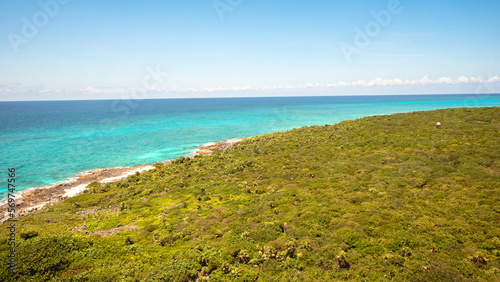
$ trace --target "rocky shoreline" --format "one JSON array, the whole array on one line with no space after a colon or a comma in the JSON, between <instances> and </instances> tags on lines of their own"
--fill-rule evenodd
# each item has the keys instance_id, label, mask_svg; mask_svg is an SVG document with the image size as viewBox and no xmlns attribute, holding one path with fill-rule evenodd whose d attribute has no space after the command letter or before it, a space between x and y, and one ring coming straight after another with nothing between
<instances>
[{"instance_id":1,"label":"rocky shoreline","mask_svg":"<svg viewBox=\"0 0 500 282\"><path fill-rule=\"evenodd\" d=\"M23 216L37 210L66 198L75 196L81 193L85 190L87 185L93 182L106 183L117 181L125 178L137 172L143 172L155 168L154 164L143 165L130 167L120 167L87 171L73 180L60 184L44 187L37 187L23 190L16 198L16 202L15 217ZM238 142L246 138L241 138L206 144L203 145L189 157L194 157L194 155L208 155L215 151L228 149ZM8 211L8 205L5 201L0 205L0 209L6 212L0 216L0 223L6 221L10 218ZM159 162L165 164L170 164L170 161Z\"/></svg>"}]
</instances>

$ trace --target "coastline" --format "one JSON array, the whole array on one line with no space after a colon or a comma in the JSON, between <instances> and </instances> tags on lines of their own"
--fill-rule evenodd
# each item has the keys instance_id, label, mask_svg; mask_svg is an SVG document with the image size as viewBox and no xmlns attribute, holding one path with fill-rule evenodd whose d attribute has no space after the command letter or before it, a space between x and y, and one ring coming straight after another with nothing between
<instances>
[{"instance_id":1,"label":"coastline","mask_svg":"<svg viewBox=\"0 0 500 282\"><path fill-rule=\"evenodd\" d=\"M66 182L49 186L28 188L16 194L16 209L15 217L22 216L41 209L46 206L67 198L77 196L85 191L87 185L93 182L98 182L102 184L110 183L124 179L137 172L141 173L155 168L155 164L160 163L169 165L172 161L162 161L157 163L127 167L118 167L112 168L91 170L80 173L75 177ZM198 149L192 152L192 154L185 156L191 158L197 155L208 155L215 151L224 150L230 148L236 143L249 137L233 139L199 145ZM9 217L7 199L0 204L0 209L7 212L0 214L0 223L4 222L10 219Z\"/></svg>"}]
</instances>

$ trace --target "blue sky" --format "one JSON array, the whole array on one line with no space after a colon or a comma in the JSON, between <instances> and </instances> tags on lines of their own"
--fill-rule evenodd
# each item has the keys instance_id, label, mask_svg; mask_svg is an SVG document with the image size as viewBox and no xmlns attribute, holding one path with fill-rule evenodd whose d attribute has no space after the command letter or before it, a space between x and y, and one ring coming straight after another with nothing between
<instances>
[{"instance_id":1,"label":"blue sky","mask_svg":"<svg viewBox=\"0 0 500 282\"><path fill-rule=\"evenodd\" d=\"M465 1L390 0L378 1L345 0L341 1L256 0L112 1L45 0L35 1L12 1L0 0L0 100L104 99L125 97L142 98L308 95L481 93L500 92L500 5L499 0Z\"/></svg>"}]
</instances>

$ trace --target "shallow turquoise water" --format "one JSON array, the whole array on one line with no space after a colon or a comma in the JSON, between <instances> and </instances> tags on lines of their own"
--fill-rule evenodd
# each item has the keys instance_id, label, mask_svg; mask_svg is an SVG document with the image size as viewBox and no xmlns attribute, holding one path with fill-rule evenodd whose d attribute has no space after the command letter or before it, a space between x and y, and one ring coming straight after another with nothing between
<instances>
[{"instance_id":1,"label":"shallow turquoise water","mask_svg":"<svg viewBox=\"0 0 500 282\"><path fill-rule=\"evenodd\" d=\"M62 182L81 172L91 169L138 165L173 159L190 153L204 143L287 130L303 126L329 124L365 116L456 107L471 107L500 106L500 94L477 95L462 95L374 96L254 98L189 99L174 99L130 101L58 101L16 102L0 102L0 175L4 175L4 184L0 186L0 194L6 191L7 168L16 167L18 189L47 185Z\"/></svg>"}]
</instances>

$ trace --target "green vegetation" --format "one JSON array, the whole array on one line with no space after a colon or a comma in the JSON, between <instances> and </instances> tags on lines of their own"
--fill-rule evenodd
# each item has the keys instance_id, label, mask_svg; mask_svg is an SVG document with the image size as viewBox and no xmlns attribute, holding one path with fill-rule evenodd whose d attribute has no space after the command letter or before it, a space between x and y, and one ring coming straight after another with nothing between
<instances>
[{"instance_id":1,"label":"green vegetation","mask_svg":"<svg viewBox=\"0 0 500 282\"><path fill-rule=\"evenodd\" d=\"M29 232L24 232L20 234L20 238L25 240L36 237L37 235L38 237L38 232L34 231L27 231Z\"/></svg>"},{"instance_id":2,"label":"green vegetation","mask_svg":"<svg viewBox=\"0 0 500 282\"><path fill-rule=\"evenodd\" d=\"M250 138L225 151L216 152L212 155L178 159L171 165L156 165L155 169L116 183L103 185L93 184L86 193L63 201L20 219L17 232L23 236L17 249L18 270L13 276L7 272L9 246L7 224L1 225L0 254L0 281L35 281L39 280L72 281L192 281L324 281L346 280L367 281L393 280L424 281L500 281L500 121L500 107L490 108L463 108L370 117L331 125L307 127ZM435 128L436 121L443 123L440 129Z\"/></svg>"}]
</instances>

